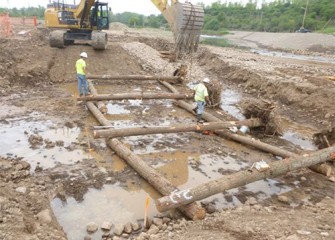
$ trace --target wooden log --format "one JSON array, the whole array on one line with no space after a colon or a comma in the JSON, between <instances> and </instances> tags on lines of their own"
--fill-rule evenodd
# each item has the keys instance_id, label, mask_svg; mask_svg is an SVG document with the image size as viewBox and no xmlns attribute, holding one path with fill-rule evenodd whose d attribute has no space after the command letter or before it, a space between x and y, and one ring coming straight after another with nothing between
<instances>
[{"instance_id":1,"label":"wooden log","mask_svg":"<svg viewBox=\"0 0 335 240\"><path fill-rule=\"evenodd\" d=\"M148 127L148 126L129 128L118 129L114 129L94 130L93 134L95 138L106 137L113 137L111 138L119 137L132 136L152 134L174 133L183 132L188 132L195 131L197 132L207 130L211 130L222 129L232 127L239 127L243 125L250 127L257 127L262 126L262 121L258 118L249 119L241 121L221 122L209 122L201 124L181 124L170 126Z\"/></svg>"},{"instance_id":2,"label":"wooden log","mask_svg":"<svg viewBox=\"0 0 335 240\"><path fill-rule=\"evenodd\" d=\"M260 150L274 154L274 155L284 157L284 158L289 157L297 156L297 154L291 152L269 144L264 143L259 140L246 136L235 134L227 130L216 130L215 133L224 137L241 143L247 145L254 147ZM190 112L194 114L193 109L192 111L193 106L184 101L178 99L177 103L179 106ZM202 116L203 119L210 122L215 122L220 121L220 119L208 113L204 112ZM178 92L173 86L166 82L159 82L162 84L174 93L178 93ZM318 171L321 169L318 164L317 166L310 167L311 170L318 173L324 174L324 171ZM319 165L323 165L325 164L321 164Z\"/></svg>"},{"instance_id":3,"label":"wooden log","mask_svg":"<svg viewBox=\"0 0 335 240\"><path fill-rule=\"evenodd\" d=\"M114 100L135 99L191 99L193 98L192 94L184 94L164 93L151 93L133 92L135 93L130 93L110 94L105 94L97 95L90 97L80 97L76 99L81 100L94 101L109 100Z\"/></svg>"},{"instance_id":4,"label":"wooden log","mask_svg":"<svg viewBox=\"0 0 335 240\"><path fill-rule=\"evenodd\" d=\"M235 188L266 178L272 177L270 178L276 177L291 171L310 166L327 161L331 158L331 154L335 152L335 146L317 151L309 155L307 153L303 156L297 156L279 161L269 163L270 168L263 171L260 171L255 168L241 171L200 185L193 188L174 193L156 200L156 206L159 211L162 212L191 203L191 202L201 200L213 195Z\"/></svg>"},{"instance_id":5,"label":"wooden log","mask_svg":"<svg viewBox=\"0 0 335 240\"><path fill-rule=\"evenodd\" d=\"M89 75L88 74L87 79L102 80L156 80L165 81L171 83L180 83L182 82L182 78L178 76L160 76L140 75L126 75L122 76L112 75Z\"/></svg>"},{"instance_id":6,"label":"wooden log","mask_svg":"<svg viewBox=\"0 0 335 240\"><path fill-rule=\"evenodd\" d=\"M178 190L178 189L171 184L165 177L160 174L154 169L147 164L139 157L122 144L118 139L112 139L107 142L110 147L122 158L142 177L146 180L159 192L163 195L168 195L172 192ZM205 217L205 210L200 206L196 203L192 203L178 208L178 209L189 218L193 220L202 219ZM87 102L86 105L91 112L96 118L102 126L103 125L108 126L110 123L104 116L96 107L92 102Z\"/></svg>"},{"instance_id":7,"label":"wooden log","mask_svg":"<svg viewBox=\"0 0 335 240\"><path fill-rule=\"evenodd\" d=\"M103 113L107 113L108 110L104 102L102 101L98 101L96 104L99 110ZM93 83L90 81L88 81L88 85L90 92L94 95L98 95L98 94L94 86L93 87Z\"/></svg>"}]
</instances>

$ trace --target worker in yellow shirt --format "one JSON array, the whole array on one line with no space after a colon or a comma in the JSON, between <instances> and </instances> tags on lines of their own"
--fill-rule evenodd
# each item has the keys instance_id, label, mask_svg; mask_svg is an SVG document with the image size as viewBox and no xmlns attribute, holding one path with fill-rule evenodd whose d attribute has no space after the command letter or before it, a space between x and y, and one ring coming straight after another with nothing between
<instances>
[{"instance_id":1,"label":"worker in yellow shirt","mask_svg":"<svg viewBox=\"0 0 335 240\"><path fill-rule=\"evenodd\" d=\"M78 82L78 87L79 95L82 96L92 96L88 91L88 85L86 77L86 65L87 67L85 60L88 56L86 52L82 52L80 55L80 60L79 58L76 62L76 70Z\"/></svg>"},{"instance_id":2,"label":"worker in yellow shirt","mask_svg":"<svg viewBox=\"0 0 335 240\"><path fill-rule=\"evenodd\" d=\"M194 99L197 105L197 107L193 110L196 112L197 116L197 122L203 123L204 122L202 119L202 115L204 111L206 103L207 101L207 104L211 105L210 98L209 100L208 90L207 88L210 81L208 78L204 78L201 83L200 83L194 87Z\"/></svg>"}]
</instances>

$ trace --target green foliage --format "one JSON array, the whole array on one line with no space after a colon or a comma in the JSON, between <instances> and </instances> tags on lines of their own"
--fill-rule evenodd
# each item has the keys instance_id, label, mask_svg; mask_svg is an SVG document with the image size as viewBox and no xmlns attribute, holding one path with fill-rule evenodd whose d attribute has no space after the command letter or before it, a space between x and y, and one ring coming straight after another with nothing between
<instances>
[{"instance_id":1,"label":"green foliage","mask_svg":"<svg viewBox=\"0 0 335 240\"><path fill-rule=\"evenodd\" d=\"M41 6L37 6L39 7L35 7L21 8L20 9L14 8L10 9L4 8L0 8L0 13L8 12L11 17L21 17L25 16L28 17L37 16L37 18L42 19L44 19L44 16L45 8Z\"/></svg>"},{"instance_id":2,"label":"green foliage","mask_svg":"<svg viewBox=\"0 0 335 240\"><path fill-rule=\"evenodd\" d=\"M220 38L205 38L200 41L200 44L204 44L209 45L223 47L231 47L231 45L227 40Z\"/></svg>"},{"instance_id":3,"label":"green foliage","mask_svg":"<svg viewBox=\"0 0 335 240\"><path fill-rule=\"evenodd\" d=\"M128 12L123 12L125 13L112 14L110 18L111 23L112 22L120 22L127 25L131 27L147 27L158 28L166 25L166 21L162 15L155 15L145 16L140 14Z\"/></svg>"},{"instance_id":4,"label":"green foliage","mask_svg":"<svg viewBox=\"0 0 335 240\"><path fill-rule=\"evenodd\" d=\"M220 29L242 30L255 31L284 32L293 32L301 27L302 25L312 31L323 31L325 24L329 30L335 27L335 22L330 20L335 18L335 7L334 0L309 0L309 4L307 8L306 16L303 25L303 20L306 6L307 0L277 0L270 2L263 1L261 8L257 7L259 0L250 0L245 6L240 3L232 3L220 1L216 2L209 6L205 7L205 17L204 30L218 31Z\"/></svg>"}]
</instances>

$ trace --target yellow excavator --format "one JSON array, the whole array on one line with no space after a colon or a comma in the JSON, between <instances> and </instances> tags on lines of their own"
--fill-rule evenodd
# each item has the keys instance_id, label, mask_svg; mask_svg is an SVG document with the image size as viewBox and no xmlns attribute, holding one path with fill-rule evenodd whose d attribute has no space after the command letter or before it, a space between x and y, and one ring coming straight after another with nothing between
<instances>
[{"instance_id":1,"label":"yellow excavator","mask_svg":"<svg viewBox=\"0 0 335 240\"><path fill-rule=\"evenodd\" d=\"M81 0L79 4L67 4L59 0L48 4L45 13L45 24L47 28L52 29L49 38L49 42L51 47L63 48L67 45L71 45L77 40L87 40L91 41L91 46L95 49L106 49L107 41L107 33L102 31L109 29L109 12L108 3L100 2L97 0ZM188 2L182 4L176 0L151 0L152 3L160 10L167 21L173 33L176 44L176 51L181 52L185 52L196 51L199 42L200 34L204 21L204 11L202 6L198 5L194 5Z\"/></svg>"}]
</instances>

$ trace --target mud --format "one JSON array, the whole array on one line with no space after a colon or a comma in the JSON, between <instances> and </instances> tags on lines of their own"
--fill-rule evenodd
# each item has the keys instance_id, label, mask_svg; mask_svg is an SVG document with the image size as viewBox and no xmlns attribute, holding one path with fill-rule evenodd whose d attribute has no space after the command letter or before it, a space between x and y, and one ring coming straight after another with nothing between
<instances>
[{"instance_id":1,"label":"mud","mask_svg":"<svg viewBox=\"0 0 335 240\"><path fill-rule=\"evenodd\" d=\"M182 63L188 66L185 84L175 86L182 93L204 77L208 77L222 85L220 107L205 109L222 120L241 119L270 109L276 113L276 129L282 137L259 129L250 133L264 141L298 153L318 148L313 142L313 135L322 132L333 145L333 133L328 131L335 124L334 82L324 78L335 74L332 63L279 58L275 56L262 56L247 50L219 48L201 46L198 52L184 56L176 62L163 58L159 52L172 50L173 46L168 38L142 32L110 34L107 51L95 51L86 44L79 44L62 49L53 49L48 46L47 31L42 29L31 29L27 34L0 40L0 89L1 95L0 144L0 239L85 239L87 223L94 221L100 226L105 221L110 221L115 225L130 222L142 223L146 196L151 198L149 213L150 218L156 216L173 218L174 214L160 215L154 207L154 199L161 196L118 156L106 146L105 140L92 138L92 126L99 126L83 104L77 104L76 99L77 94L74 64L82 50L88 53L88 70L90 74L134 75L145 74L171 75ZM178 219L161 224L159 233L145 237L152 239L323 239L335 237L334 222L334 186L330 179L303 168L276 179L267 179L219 194L202 201L208 213L206 220L195 222ZM176 186L185 189L249 167L258 160L277 161L276 157L213 135L205 135L197 133L183 133L119 138L147 163L159 171ZM107 117L113 127L154 126L195 122L194 116L177 107L172 100L124 100L107 102ZM123 81L105 82L94 81L98 93L109 93L139 91L166 91L162 85L151 81L127 83ZM242 100L271 103L258 112L254 109L246 113ZM114 234L100 231L90 235L91 239L112 239ZM120 236L125 239L141 238L140 232Z\"/></svg>"}]
</instances>

